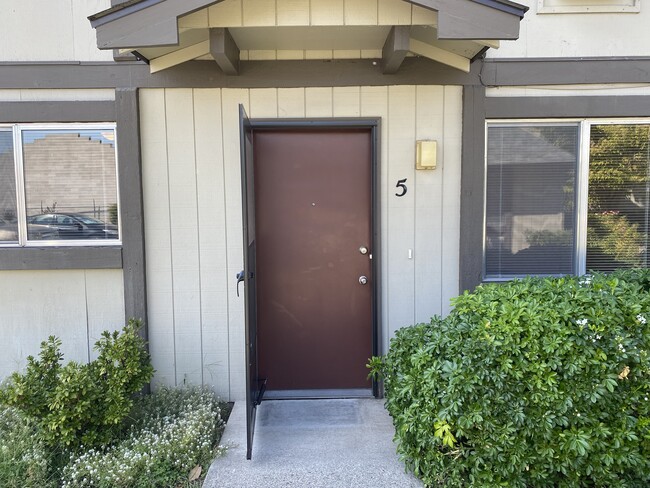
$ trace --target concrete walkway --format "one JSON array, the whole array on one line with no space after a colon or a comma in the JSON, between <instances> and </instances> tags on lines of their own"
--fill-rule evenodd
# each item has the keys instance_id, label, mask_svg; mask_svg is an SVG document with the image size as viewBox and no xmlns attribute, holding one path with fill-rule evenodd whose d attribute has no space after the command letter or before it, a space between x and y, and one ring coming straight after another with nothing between
<instances>
[{"instance_id":1,"label":"concrete walkway","mask_svg":"<svg viewBox=\"0 0 650 488\"><path fill-rule=\"evenodd\" d=\"M410 474L406 474L402 463L398 460L392 440L394 431L391 420L383 406L383 400L367 399L342 399L338 400L280 400L263 402L258 408L252 461L245 460L246 441L245 402L236 402L220 444L230 446L226 455L214 461L205 480L204 488L284 487L327 488L376 488L387 487L396 488L423 487L421 483Z\"/></svg>"}]
</instances>

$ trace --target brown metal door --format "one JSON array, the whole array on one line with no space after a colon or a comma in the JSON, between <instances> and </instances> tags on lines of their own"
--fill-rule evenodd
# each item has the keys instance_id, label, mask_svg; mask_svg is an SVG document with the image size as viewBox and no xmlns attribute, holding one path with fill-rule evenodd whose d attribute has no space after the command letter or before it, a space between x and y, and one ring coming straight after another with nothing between
<instances>
[{"instance_id":1,"label":"brown metal door","mask_svg":"<svg viewBox=\"0 0 650 488\"><path fill-rule=\"evenodd\" d=\"M257 273L259 376L267 379L267 390L371 388L366 364L372 353L371 198L371 131L358 129L329 130L260 130L254 132L257 257ZM359 248L368 248L368 254L362 254Z\"/></svg>"}]
</instances>

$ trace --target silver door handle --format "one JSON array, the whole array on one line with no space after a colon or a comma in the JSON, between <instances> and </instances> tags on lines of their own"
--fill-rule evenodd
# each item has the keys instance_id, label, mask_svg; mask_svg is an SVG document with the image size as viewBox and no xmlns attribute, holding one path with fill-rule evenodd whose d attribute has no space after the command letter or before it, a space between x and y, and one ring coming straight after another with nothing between
<instances>
[{"instance_id":1,"label":"silver door handle","mask_svg":"<svg viewBox=\"0 0 650 488\"><path fill-rule=\"evenodd\" d=\"M359 277L359 280L358 280L361 285L366 285L368 283L368 279L367 277L362 275L362 276Z\"/></svg>"}]
</instances>

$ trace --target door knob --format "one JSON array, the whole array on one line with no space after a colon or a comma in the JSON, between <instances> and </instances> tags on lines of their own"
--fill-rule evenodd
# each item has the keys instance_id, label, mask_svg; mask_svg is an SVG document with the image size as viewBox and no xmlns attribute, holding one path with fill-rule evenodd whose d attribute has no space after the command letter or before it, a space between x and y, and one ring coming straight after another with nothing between
<instances>
[{"instance_id":1,"label":"door knob","mask_svg":"<svg viewBox=\"0 0 650 488\"><path fill-rule=\"evenodd\" d=\"M364 246L361 246L359 249L360 254L365 255L368 253L368 248Z\"/></svg>"},{"instance_id":2,"label":"door knob","mask_svg":"<svg viewBox=\"0 0 650 488\"><path fill-rule=\"evenodd\" d=\"M365 276L360 276L359 279L359 283L362 285L366 285L368 282L368 278Z\"/></svg>"}]
</instances>

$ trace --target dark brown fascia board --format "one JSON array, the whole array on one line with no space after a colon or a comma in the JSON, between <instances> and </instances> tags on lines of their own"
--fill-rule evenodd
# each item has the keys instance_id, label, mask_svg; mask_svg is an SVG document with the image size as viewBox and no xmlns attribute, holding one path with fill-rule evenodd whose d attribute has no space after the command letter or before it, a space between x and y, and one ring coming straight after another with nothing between
<instances>
[{"instance_id":1,"label":"dark brown fascia board","mask_svg":"<svg viewBox=\"0 0 650 488\"><path fill-rule=\"evenodd\" d=\"M478 39L497 40L514 40L519 37L520 21L524 14L515 14L497 7L495 2L479 2L472 0L404 0L411 4L438 12L438 38L449 40L474 40Z\"/></svg>"},{"instance_id":2,"label":"dark brown fascia board","mask_svg":"<svg viewBox=\"0 0 650 488\"><path fill-rule=\"evenodd\" d=\"M0 64L0 89L49 89L60 88L77 89L134 87L143 88L282 88L328 86L381 86L405 84L444 85L479 84L480 63L473 63L469 74L424 58L407 57L395 75L382 75L378 59L281 61L241 61L239 76L229 76L223 73L213 61L191 61L165 70L152 75L145 64L126 62L119 63L59 64Z\"/></svg>"},{"instance_id":3,"label":"dark brown fascia board","mask_svg":"<svg viewBox=\"0 0 650 488\"><path fill-rule=\"evenodd\" d=\"M646 83L650 78L650 57L624 57L616 58L593 57L589 58L535 58L485 59L481 76L481 82L487 86L514 86L537 85L607 83Z\"/></svg>"},{"instance_id":4,"label":"dark brown fascia board","mask_svg":"<svg viewBox=\"0 0 650 488\"><path fill-rule=\"evenodd\" d=\"M99 49L135 48L177 45L179 41L178 34L178 18L217 3L224 0L143 0L120 9L123 3L112 8L89 17L91 26L96 29L97 45Z\"/></svg>"},{"instance_id":5,"label":"dark brown fascia board","mask_svg":"<svg viewBox=\"0 0 650 488\"><path fill-rule=\"evenodd\" d=\"M403 84L439 85L443 84L501 86L554 85L628 83L647 83L650 78L650 57L535 59L522 60L508 59L494 59L478 60L471 64L471 72L467 74L424 58L407 57L395 75L382 75L378 59L346 60L260 61L241 61L240 76L225 76L213 61L191 61L151 75L147 65L131 62L109 63L0 63L0 89L83 89L127 87L156 88L277 88L323 86L381 86Z\"/></svg>"}]
</instances>

